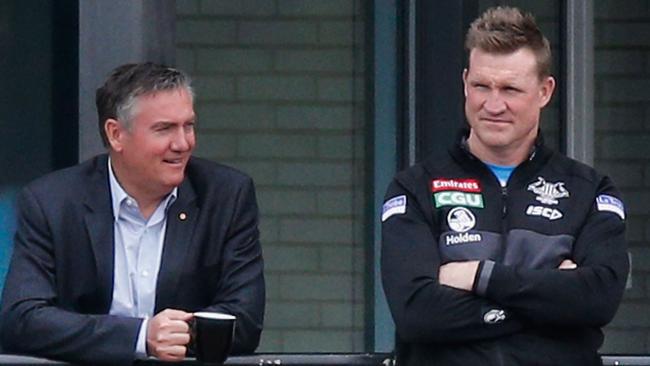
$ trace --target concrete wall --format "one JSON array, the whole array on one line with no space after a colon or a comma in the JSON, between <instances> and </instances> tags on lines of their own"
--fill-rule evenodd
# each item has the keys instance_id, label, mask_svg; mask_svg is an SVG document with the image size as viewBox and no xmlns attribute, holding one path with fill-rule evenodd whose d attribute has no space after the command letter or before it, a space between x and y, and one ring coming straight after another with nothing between
<instances>
[{"instance_id":1,"label":"concrete wall","mask_svg":"<svg viewBox=\"0 0 650 366\"><path fill-rule=\"evenodd\" d=\"M255 179L261 212L262 242L266 261L267 297L266 325L259 351L268 352L329 351L363 351L364 290L363 195L364 164L363 23L360 1L344 0L260 0L220 1L178 0L177 5L176 38L176 65L193 75L198 96L197 102L199 139L196 154L237 167Z\"/></svg>"},{"instance_id":2,"label":"concrete wall","mask_svg":"<svg viewBox=\"0 0 650 366\"><path fill-rule=\"evenodd\" d=\"M611 0L595 1L595 71L596 75L595 112L596 134L595 148L596 166L614 179L624 196L628 214L628 243L632 257L632 268L631 287L626 291L624 300L615 319L607 329L603 352L632 353L650 353L650 2L646 0L631 0L622 2Z\"/></svg>"}]
</instances>

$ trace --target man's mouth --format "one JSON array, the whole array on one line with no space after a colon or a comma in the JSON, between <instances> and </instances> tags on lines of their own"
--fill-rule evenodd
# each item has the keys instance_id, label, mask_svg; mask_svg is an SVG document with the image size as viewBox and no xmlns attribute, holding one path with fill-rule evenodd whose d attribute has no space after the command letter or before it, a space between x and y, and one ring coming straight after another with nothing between
<instances>
[{"instance_id":1,"label":"man's mouth","mask_svg":"<svg viewBox=\"0 0 650 366\"><path fill-rule=\"evenodd\" d=\"M487 118L483 117L485 118L481 118L482 121L492 123L500 123L504 124L511 123L511 121L506 119L494 118Z\"/></svg>"},{"instance_id":2,"label":"man's mouth","mask_svg":"<svg viewBox=\"0 0 650 366\"><path fill-rule=\"evenodd\" d=\"M164 159L163 162L168 164L179 165L184 163L184 159L182 158L178 158L174 159Z\"/></svg>"}]
</instances>

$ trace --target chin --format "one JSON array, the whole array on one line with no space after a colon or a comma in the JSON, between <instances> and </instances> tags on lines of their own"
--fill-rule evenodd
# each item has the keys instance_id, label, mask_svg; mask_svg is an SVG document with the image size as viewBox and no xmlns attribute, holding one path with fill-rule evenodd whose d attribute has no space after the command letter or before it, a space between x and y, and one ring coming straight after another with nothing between
<instances>
[{"instance_id":1,"label":"chin","mask_svg":"<svg viewBox=\"0 0 650 366\"><path fill-rule=\"evenodd\" d=\"M168 177L163 183L163 185L170 188L171 189L180 185L184 179L184 174L180 174L182 175L172 177Z\"/></svg>"},{"instance_id":2,"label":"chin","mask_svg":"<svg viewBox=\"0 0 650 366\"><path fill-rule=\"evenodd\" d=\"M479 139L486 145L495 147L508 145L511 141L510 137L503 133L495 131L491 131L486 133L482 133Z\"/></svg>"}]
</instances>

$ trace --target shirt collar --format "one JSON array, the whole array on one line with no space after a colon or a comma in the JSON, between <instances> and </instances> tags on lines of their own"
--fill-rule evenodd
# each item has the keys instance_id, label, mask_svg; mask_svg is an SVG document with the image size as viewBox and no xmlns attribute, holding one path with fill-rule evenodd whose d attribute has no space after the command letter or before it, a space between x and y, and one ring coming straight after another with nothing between
<instances>
[{"instance_id":1,"label":"shirt collar","mask_svg":"<svg viewBox=\"0 0 650 366\"><path fill-rule=\"evenodd\" d=\"M130 197L117 180L113 171L111 162L111 158L109 156L108 161L109 180L112 204L114 218L118 216L121 204L124 200L129 199L135 200L134 198ZM164 204L166 209L176 200L178 191L178 187L175 187L163 200L161 203Z\"/></svg>"}]
</instances>

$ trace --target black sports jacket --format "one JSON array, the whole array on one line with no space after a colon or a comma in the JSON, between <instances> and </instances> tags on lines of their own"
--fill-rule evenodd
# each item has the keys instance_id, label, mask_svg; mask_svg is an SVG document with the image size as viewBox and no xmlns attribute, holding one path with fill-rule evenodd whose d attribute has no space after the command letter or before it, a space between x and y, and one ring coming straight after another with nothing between
<instances>
[{"instance_id":1,"label":"black sports jacket","mask_svg":"<svg viewBox=\"0 0 650 366\"><path fill-rule=\"evenodd\" d=\"M404 365L599 365L598 349L603 341L602 327L613 318L622 296L629 267L624 234L624 210L619 193L608 178L598 174L590 167L548 149L538 140L528 160L517 166L503 189L489 168L467 151L464 132L458 144L450 149L448 156L424 162L397 174L387 191L382 216L382 279L389 306L396 324L398 363ZM449 261L481 260L472 293L441 285L438 281L438 268ZM572 259L579 267L571 270L556 269L563 259Z\"/></svg>"}]
</instances>

